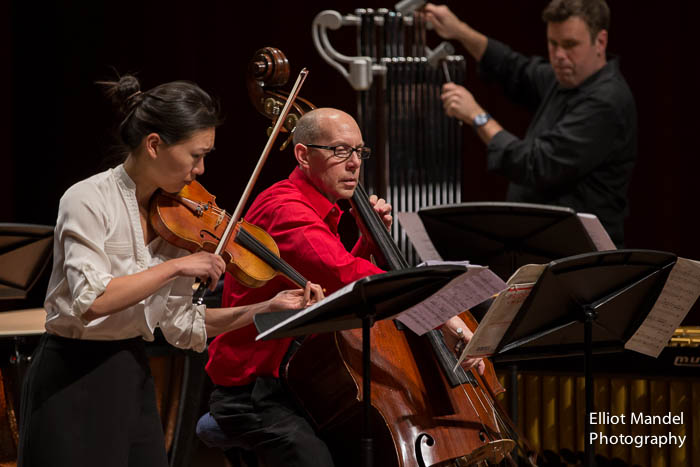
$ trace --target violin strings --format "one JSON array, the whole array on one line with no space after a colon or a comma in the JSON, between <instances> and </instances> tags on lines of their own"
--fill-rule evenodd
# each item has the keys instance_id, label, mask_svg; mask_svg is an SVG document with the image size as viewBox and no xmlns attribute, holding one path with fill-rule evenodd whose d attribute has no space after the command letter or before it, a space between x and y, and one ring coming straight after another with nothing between
<instances>
[{"instance_id":1,"label":"violin strings","mask_svg":"<svg viewBox=\"0 0 700 467\"><path fill-rule=\"evenodd\" d=\"M230 216L227 212L227 211L217 207L211 207L210 205L210 207L202 212L203 215L209 214L214 215L221 215L222 213L228 217L230 217Z\"/></svg>"},{"instance_id":2,"label":"violin strings","mask_svg":"<svg viewBox=\"0 0 700 467\"><path fill-rule=\"evenodd\" d=\"M219 215L223 212L225 214L230 217L226 211L217 206L213 205L209 205L181 196L179 198L186 201L196 204L199 206L208 206L207 210L204 210L202 214L209 214L209 213L213 214L215 213Z\"/></svg>"},{"instance_id":3,"label":"violin strings","mask_svg":"<svg viewBox=\"0 0 700 467\"><path fill-rule=\"evenodd\" d=\"M240 230L246 236L246 240L255 244L258 249L258 253L264 255L264 261L275 269L282 272L294 283L303 289L306 280L300 274L268 249L264 244L259 241L245 229ZM222 217L228 220L232 217L227 211L215 206L208 205L180 196L181 200L187 201L197 205L200 207L207 206L207 209L203 209L201 213L202 217L216 216L217 218Z\"/></svg>"}]
</instances>

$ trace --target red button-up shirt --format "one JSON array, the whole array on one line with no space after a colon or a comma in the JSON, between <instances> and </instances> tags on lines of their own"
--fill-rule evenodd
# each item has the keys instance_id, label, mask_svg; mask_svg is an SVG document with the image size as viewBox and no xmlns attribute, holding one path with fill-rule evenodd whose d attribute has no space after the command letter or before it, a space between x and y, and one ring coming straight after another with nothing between
<instances>
[{"instance_id":1,"label":"red button-up shirt","mask_svg":"<svg viewBox=\"0 0 700 467\"><path fill-rule=\"evenodd\" d=\"M281 258L307 279L324 287L328 294L355 280L384 271L362 257L369 258L370 248L362 236L351 252L347 251L341 243L337 229L342 211L315 188L304 174L297 167L286 180L280 181L261 193L256 199L245 216L247 221L264 229L273 237L279 248ZM256 327L252 324L243 328L222 334L215 338L209 346L209 359L206 370L215 384L226 386L237 386L252 383L257 376L270 376L279 377L279 367L291 342L290 338L256 342ZM226 274L222 302L223 307L237 306L261 302L269 299L282 290L296 287L283 277L279 275L261 288L248 288L240 284L230 275Z\"/></svg>"}]
</instances>

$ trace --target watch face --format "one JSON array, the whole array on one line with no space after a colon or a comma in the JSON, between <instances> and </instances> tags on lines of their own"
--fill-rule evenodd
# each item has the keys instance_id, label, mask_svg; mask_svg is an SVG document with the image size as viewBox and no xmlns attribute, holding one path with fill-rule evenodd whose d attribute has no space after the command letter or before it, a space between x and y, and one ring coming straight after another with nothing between
<instances>
[{"instance_id":1,"label":"watch face","mask_svg":"<svg viewBox=\"0 0 700 467\"><path fill-rule=\"evenodd\" d=\"M491 117L487 114L484 113L480 114L475 117L473 122L475 127L479 127L482 126L487 123L490 118Z\"/></svg>"}]
</instances>

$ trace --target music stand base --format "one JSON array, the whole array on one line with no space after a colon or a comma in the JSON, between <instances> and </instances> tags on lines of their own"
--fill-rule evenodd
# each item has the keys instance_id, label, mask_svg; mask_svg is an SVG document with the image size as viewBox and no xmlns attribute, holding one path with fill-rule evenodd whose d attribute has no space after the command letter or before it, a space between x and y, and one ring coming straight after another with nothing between
<instances>
[{"instance_id":1,"label":"music stand base","mask_svg":"<svg viewBox=\"0 0 700 467\"><path fill-rule=\"evenodd\" d=\"M593 408L594 397L592 369L592 326L597 314L591 307L587 307L584 312L585 313L584 330L584 373L585 395L585 408L586 412L584 450L585 465L589 467L594 467L594 449L590 442L592 430L591 415Z\"/></svg>"},{"instance_id":2,"label":"music stand base","mask_svg":"<svg viewBox=\"0 0 700 467\"><path fill-rule=\"evenodd\" d=\"M373 442L372 438L361 438L361 446L363 461L363 467L371 467L373 464Z\"/></svg>"}]
</instances>

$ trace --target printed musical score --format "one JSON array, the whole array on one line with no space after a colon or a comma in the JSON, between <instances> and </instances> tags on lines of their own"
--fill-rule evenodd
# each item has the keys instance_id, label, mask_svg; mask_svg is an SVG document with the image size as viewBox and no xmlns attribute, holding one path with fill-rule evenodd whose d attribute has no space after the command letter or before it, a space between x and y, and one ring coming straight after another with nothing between
<instances>
[{"instance_id":1,"label":"printed musical score","mask_svg":"<svg viewBox=\"0 0 700 467\"><path fill-rule=\"evenodd\" d=\"M529 295L532 289L546 267L546 265L531 264L520 267L509 279L507 283L507 289L500 293L491 305L470 341L461 354L459 362L468 357L483 357L493 355L510 324Z\"/></svg>"},{"instance_id":2,"label":"printed musical score","mask_svg":"<svg viewBox=\"0 0 700 467\"><path fill-rule=\"evenodd\" d=\"M626 349L633 350L656 358L668 343L674 332L678 328L692 306L700 295L700 262L679 257L674 265L664 286L652 309L636 332L625 344Z\"/></svg>"},{"instance_id":3,"label":"printed musical score","mask_svg":"<svg viewBox=\"0 0 700 467\"><path fill-rule=\"evenodd\" d=\"M507 284L488 268L481 266L467 265L467 271L451 281L430 297L405 311L399 315L398 319L410 329L420 335L437 327L452 317L484 301L503 290ZM432 261L427 265L448 264L456 264L453 262L442 262Z\"/></svg>"}]
</instances>

